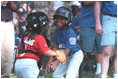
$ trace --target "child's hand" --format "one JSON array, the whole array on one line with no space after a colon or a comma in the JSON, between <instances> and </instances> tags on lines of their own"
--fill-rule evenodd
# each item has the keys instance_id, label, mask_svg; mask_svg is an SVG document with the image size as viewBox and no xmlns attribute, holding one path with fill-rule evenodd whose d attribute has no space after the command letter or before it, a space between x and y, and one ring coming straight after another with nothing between
<instances>
[{"instance_id":1,"label":"child's hand","mask_svg":"<svg viewBox=\"0 0 118 79\"><path fill-rule=\"evenodd\" d=\"M48 63L46 67L46 73L50 72L51 70L51 63Z\"/></svg>"},{"instance_id":2,"label":"child's hand","mask_svg":"<svg viewBox=\"0 0 118 79\"><path fill-rule=\"evenodd\" d=\"M51 63L51 69L54 70L56 69L59 63L59 61L57 60Z\"/></svg>"}]
</instances>

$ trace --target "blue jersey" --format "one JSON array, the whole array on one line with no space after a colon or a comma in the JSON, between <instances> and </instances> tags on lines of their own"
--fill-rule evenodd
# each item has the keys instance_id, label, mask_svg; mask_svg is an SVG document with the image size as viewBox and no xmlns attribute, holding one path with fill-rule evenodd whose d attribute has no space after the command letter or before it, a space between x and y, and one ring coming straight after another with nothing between
<instances>
[{"instance_id":1,"label":"blue jersey","mask_svg":"<svg viewBox=\"0 0 118 79\"><path fill-rule=\"evenodd\" d=\"M75 16L72 20L70 27L73 28L77 26L81 26L79 24L79 20L80 20L78 16ZM74 30L76 35L78 35L80 33L76 30Z\"/></svg>"},{"instance_id":2,"label":"blue jersey","mask_svg":"<svg viewBox=\"0 0 118 79\"><path fill-rule=\"evenodd\" d=\"M80 27L95 27L96 26L94 12L94 3L90 5L82 5L81 10L80 21L79 24L80 22ZM84 1L81 1L82 4ZM102 19L102 15L101 18ZM102 21L103 20L101 20L101 21Z\"/></svg>"},{"instance_id":3,"label":"blue jersey","mask_svg":"<svg viewBox=\"0 0 118 79\"><path fill-rule=\"evenodd\" d=\"M63 31L59 28L56 29L55 32L53 39L53 42L58 45L58 48L64 50L66 48L70 48L70 52L69 55L72 55L76 52L80 50L80 48L78 44L77 43L76 38L76 34L75 34L73 29L69 27L68 29L67 27L67 29Z\"/></svg>"},{"instance_id":4,"label":"blue jersey","mask_svg":"<svg viewBox=\"0 0 118 79\"><path fill-rule=\"evenodd\" d=\"M113 1L106 1L102 2L102 13L110 14L113 15L117 15L117 2Z\"/></svg>"}]
</instances>

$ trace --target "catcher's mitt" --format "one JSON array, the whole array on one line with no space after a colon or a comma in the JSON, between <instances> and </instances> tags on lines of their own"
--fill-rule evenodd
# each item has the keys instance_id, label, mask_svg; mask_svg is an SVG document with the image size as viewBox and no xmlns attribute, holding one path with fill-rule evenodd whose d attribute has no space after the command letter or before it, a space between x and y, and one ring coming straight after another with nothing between
<instances>
[{"instance_id":1,"label":"catcher's mitt","mask_svg":"<svg viewBox=\"0 0 118 79\"><path fill-rule=\"evenodd\" d=\"M66 56L64 52L61 50L55 50L56 54L56 58L63 64L65 64L66 60Z\"/></svg>"}]
</instances>

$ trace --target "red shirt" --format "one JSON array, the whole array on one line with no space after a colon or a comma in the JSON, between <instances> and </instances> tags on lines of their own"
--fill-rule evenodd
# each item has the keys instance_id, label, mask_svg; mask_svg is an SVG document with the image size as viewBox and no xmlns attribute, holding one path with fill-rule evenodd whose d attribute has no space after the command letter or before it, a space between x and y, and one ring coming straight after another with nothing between
<instances>
[{"instance_id":1,"label":"red shirt","mask_svg":"<svg viewBox=\"0 0 118 79\"><path fill-rule=\"evenodd\" d=\"M45 39L42 35L37 35L33 38L35 39L30 40L27 40L28 37L27 36L24 38L25 50L29 50L39 53L41 55L51 49L47 46L47 43ZM34 59L38 61L39 62L40 61L40 57L35 55L31 53L22 53L24 54L20 53L16 56L17 59L28 58ZM22 43L21 43L18 49L18 51L19 53L22 49Z\"/></svg>"}]
</instances>

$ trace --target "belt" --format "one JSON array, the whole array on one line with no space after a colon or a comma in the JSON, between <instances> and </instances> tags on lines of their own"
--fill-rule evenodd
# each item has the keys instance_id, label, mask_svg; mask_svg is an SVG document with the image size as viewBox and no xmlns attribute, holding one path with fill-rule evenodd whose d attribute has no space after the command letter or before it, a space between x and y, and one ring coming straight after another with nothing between
<instances>
[{"instance_id":1,"label":"belt","mask_svg":"<svg viewBox=\"0 0 118 79\"><path fill-rule=\"evenodd\" d=\"M102 13L105 15L113 17L117 17L117 15L108 14L106 13Z\"/></svg>"},{"instance_id":2,"label":"belt","mask_svg":"<svg viewBox=\"0 0 118 79\"><path fill-rule=\"evenodd\" d=\"M3 22L8 22L12 20L10 20L4 19L0 20Z\"/></svg>"}]
</instances>

